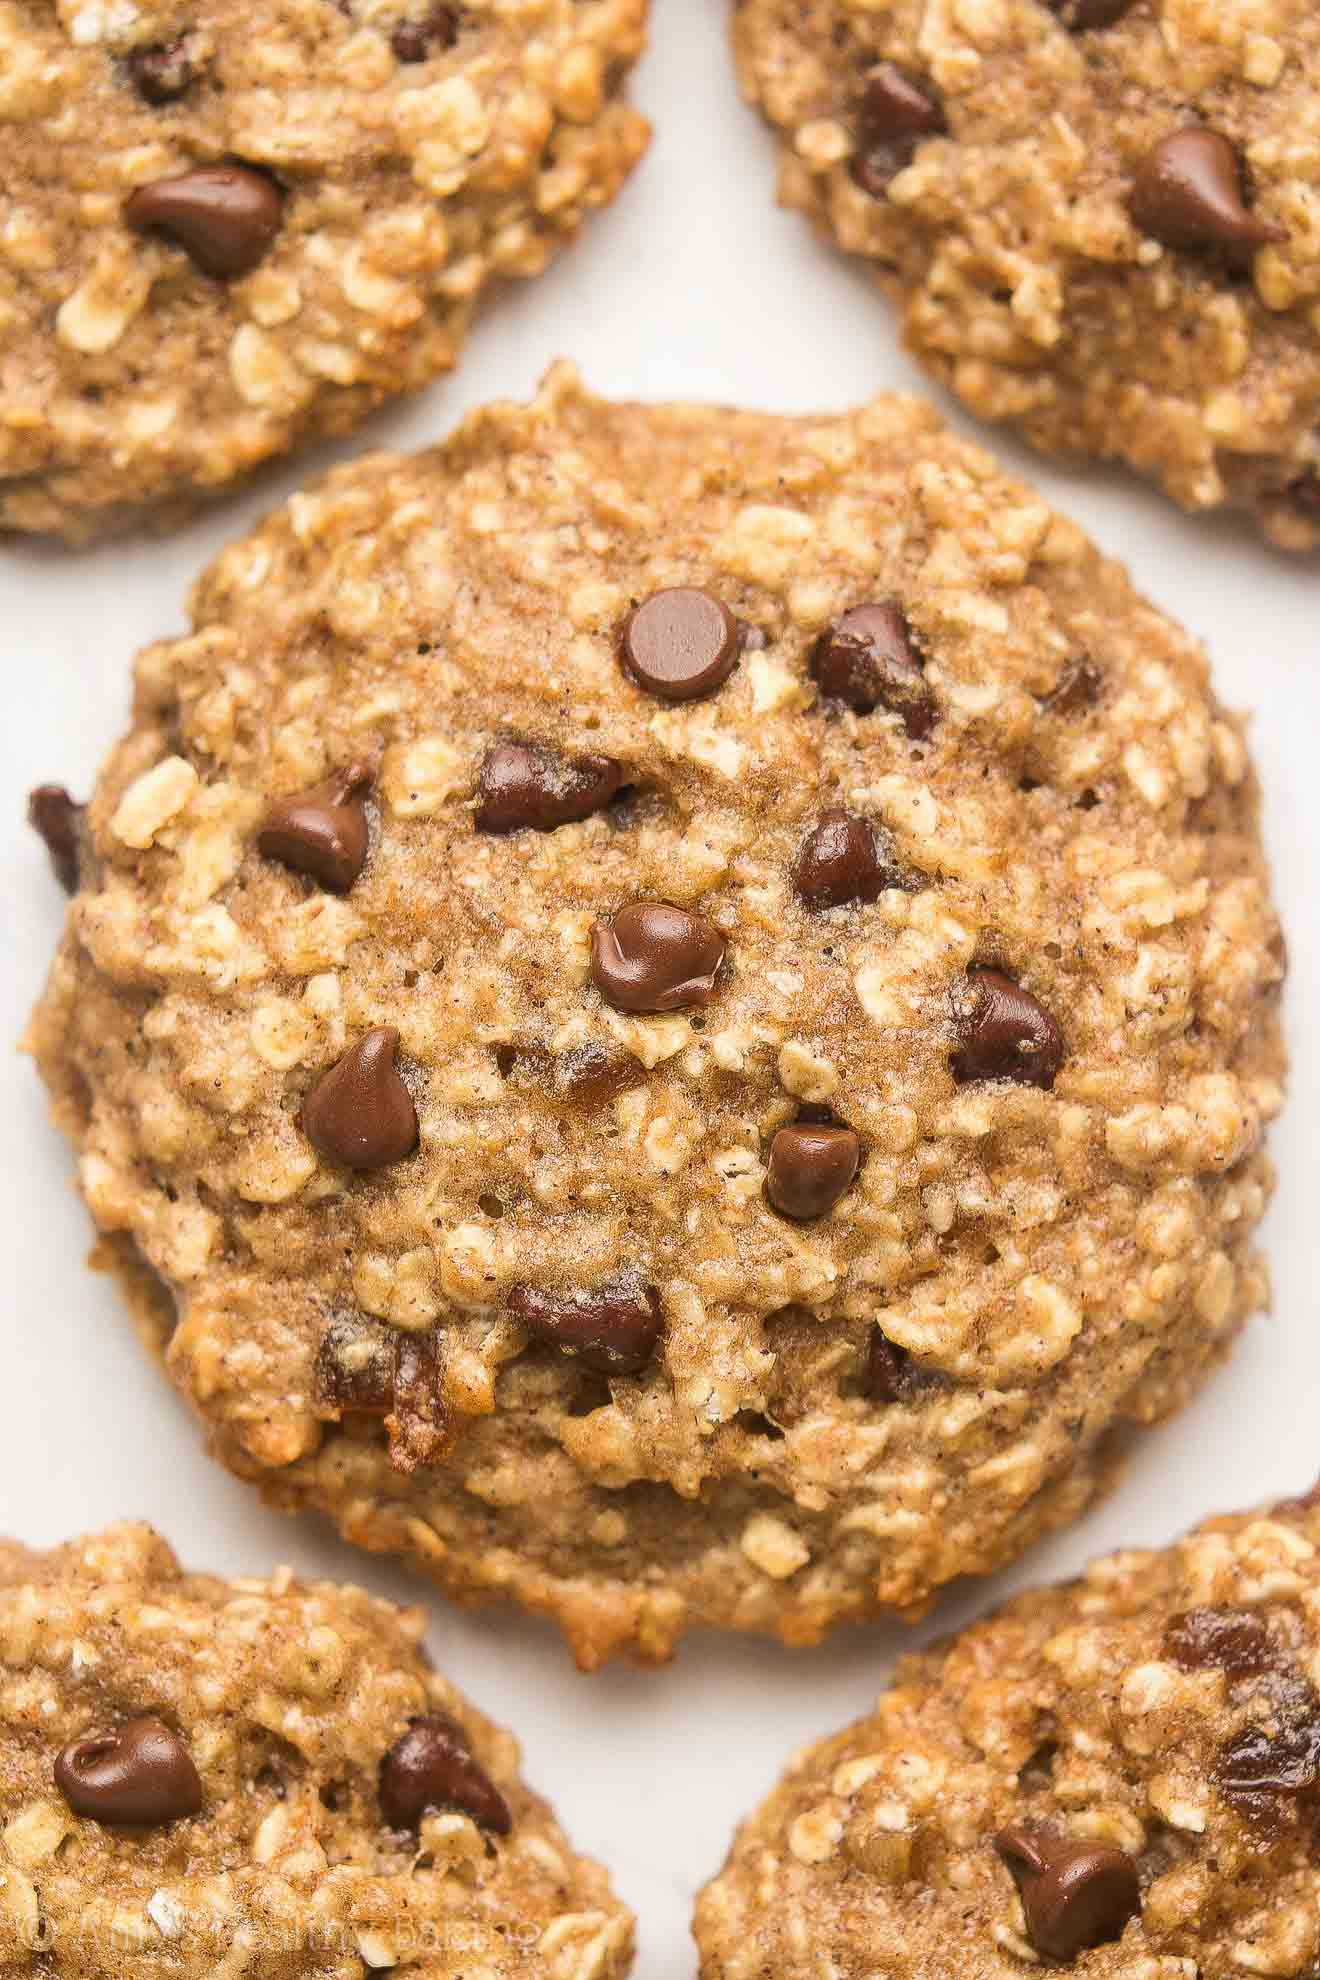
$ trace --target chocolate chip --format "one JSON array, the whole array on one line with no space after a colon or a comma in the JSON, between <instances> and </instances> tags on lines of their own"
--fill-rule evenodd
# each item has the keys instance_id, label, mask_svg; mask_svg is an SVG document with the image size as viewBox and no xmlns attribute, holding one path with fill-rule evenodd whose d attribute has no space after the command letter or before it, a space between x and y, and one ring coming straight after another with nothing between
<instances>
[{"instance_id":1,"label":"chocolate chip","mask_svg":"<svg viewBox=\"0 0 1320 1980\"><path fill-rule=\"evenodd\" d=\"M60 1792L74 1813L103 1824L146 1827L163 1825L198 1814L203 1802L202 1784L191 1756L180 1737L156 1717L144 1716L78 1739L65 1746L54 1763L54 1779Z\"/></svg>"},{"instance_id":2,"label":"chocolate chip","mask_svg":"<svg viewBox=\"0 0 1320 1980\"><path fill-rule=\"evenodd\" d=\"M625 1272L593 1289L559 1296L527 1285L515 1286L509 1294L508 1307L538 1342L552 1346L604 1376L626 1376L640 1373L652 1359L660 1335L661 1305L658 1291L634 1272Z\"/></svg>"},{"instance_id":3,"label":"chocolate chip","mask_svg":"<svg viewBox=\"0 0 1320 1980\"><path fill-rule=\"evenodd\" d=\"M370 766L359 761L305 792L276 801L269 809L256 841L261 855L308 876L332 891L346 893L361 874L367 857L369 834L364 800L375 778Z\"/></svg>"},{"instance_id":4,"label":"chocolate chip","mask_svg":"<svg viewBox=\"0 0 1320 1980\"><path fill-rule=\"evenodd\" d=\"M200 71L191 36L183 35L169 42L133 50L126 59L125 65L129 78L138 94L151 105L158 107L171 103L182 97L197 79Z\"/></svg>"},{"instance_id":5,"label":"chocolate chip","mask_svg":"<svg viewBox=\"0 0 1320 1980\"><path fill-rule=\"evenodd\" d=\"M390 36L390 46L397 60L404 64L418 63L452 47L457 40L459 28L459 9L446 5L436 5L420 20L403 20L396 24Z\"/></svg>"},{"instance_id":6,"label":"chocolate chip","mask_svg":"<svg viewBox=\"0 0 1320 1980\"><path fill-rule=\"evenodd\" d=\"M1113 25L1131 9L1135 0L1046 0L1069 30L1079 32Z\"/></svg>"},{"instance_id":7,"label":"chocolate chip","mask_svg":"<svg viewBox=\"0 0 1320 1980\"><path fill-rule=\"evenodd\" d=\"M688 586L659 590L637 606L625 622L619 647L622 667L638 686L664 701L683 702L709 695L727 680L737 661L741 646L739 623L723 602L705 590Z\"/></svg>"},{"instance_id":8,"label":"chocolate chip","mask_svg":"<svg viewBox=\"0 0 1320 1980\"><path fill-rule=\"evenodd\" d=\"M1293 1816L1302 1797L1312 1798L1320 1784L1320 1713L1309 1687L1299 1685L1284 1701L1273 1731L1253 1723L1244 1727L1221 1746L1215 1760L1215 1778L1225 1800L1249 1821L1272 1824Z\"/></svg>"},{"instance_id":9,"label":"chocolate chip","mask_svg":"<svg viewBox=\"0 0 1320 1980\"><path fill-rule=\"evenodd\" d=\"M825 697L840 700L862 715L881 707L900 714L909 737L918 741L929 734L935 719L935 706L922 672L924 664L903 611L894 600L864 604L846 611L825 630L813 648L808 669Z\"/></svg>"},{"instance_id":10,"label":"chocolate chip","mask_svg":"<svg viewBox=\"0 0 1320 1980\"><path fill-rule=\"evenodd\" d=\"M960 1038L951 1062L956 1081L1006 1080L1050 1090L1062 1061L1064 1048L1060 1029L1051 1014L1022 986L996 968L976 968L950 993Z\"/></svg>"},{"instance_id":11,"label":"chocolate chip","mask_svg":"<svg viewBox=\"0 0 1320 1980\"><path fill-rule=\"evenodd\" d=\"M709 1002L726 949L725 939L709 922L685 910L660 902L639 902L622 909L609 923L597 923L592 932L592 979L605 1001L618 1010L641 1013L667 1012Z\"/></svg>"},{"instance_id":12,"label":"chocolate chip","mask_svg":"<svg viewBox=\"0 0 1320 1980\"><path fill-rule=\"evenodd\" d=\"M64 787L51 784L38 787L29 794L27 810L28 822L45 843L56 878L66 893L73 894L78 886L78 856L85 806L78 804Z\"/></svg>"},{"instance_id":13,"label":"chocolate chip","mask_svg":"<svg viewBox=\"0 0 1320 1980\"><path fill-rule=\"evenodd\" d=\"M400 1033L389 1026L372 1029L324 1073L307 1096L302 1109L302 1128L313 1145L326 1159L361 1171L394 1164L411 1154L418 1143L418 1125L414 1103L395 1066Z\"/></svg>"},{"instance_id":14,"label":"chocolate chip","mask_svg":"<svg viewBox=\"0 0 1320 1980\"><path fill-rule=\"evenodd\" d=\"M854 180L870 195L880 197L894 177L910 163L923 138L943 134L948 127L941 101L925 86L894 65L884 61L868 72L856 117L856 149L851 169Z\"/></svg>"},{"instance_id":15,"label":"chocolate chip","mask_svg":"<svg viewBox=\"0 0 1320 1980\"><path fill-rule=\"evenodd\" d=\"M851 902L873 902L883 890L903 885L902 875L883 853L875 831L867 820L837 808L823 814L802 845L793 875L798 894L810 909L827 909Z\"/></svg>"},{"instance_id":16,"label":"chocolate chip","mask_svg":"<svg viewBox=\"0 0 1320 1980\"><path fill-rule=\"evenodd\" d=\"M126 224L140 233L158 233L185 250L198 268L216 279L227 280L248 274L262 261L280 227L284 196L271 179L256 169L237 164L202 167L139 187L124 204Z\"/></svg>"},{"instance_id":17,"label":"chocolate chip","mask_svg":"<svg viewBox=\"0 0 1320 1980\"><path fill-rule=\"evenodd\" d=\"M822 1216L850 1189L856 1175L860 1158L860 1139L854 1131L845 1127L798 1124L779 1129L771 1142L764 1192L774 1208L793 1219L813 1219Z\"/></svg>"},{"instance_id":18,"label":"chocolate chip","mask_svg":"<svg viewBox=\"0 0 1320 1980\"><path fill-rule=\"evenodd\" d=\"M994 1841L1017 1881L1029 1938L1036 1949L1050 1959L1068 1963L1084 1950L1120 1939L1129 1920L1140 1912L1140 1892L1135 1862L1124 1850L1066 1839L1044 1830L1013 1828L999 1832Z\"/></svg>"},{"instance_id":19,"label":"chocolate chip","mask_svg":"<svg viewBox=\"0 0 1320 1980\"><path fill-rule=\"evenodd\" d=\"M597 756L567 759L541 748L519 743L505 743L490 749L482 765L479 780L480 804L476 814L476 827L488 833L509 833L525 827L545 831L582 820L607 805L626 782L622 766L612 758Z\"/></svg>"},{"instance_id":20,"label":"chocolate chip","mask_svg":"<svg viewBox=\"0 0 1320 1980\"><path fill-rule=\"evenodd\" d=\"M1286 492L1291 503L1298 513L1312 521L1320 523L1320 473L1311 471L1291 482Z\"/></svg>"},{"instance_id":21,"label":"chocolate chip","mask_svg":"<svg viewBox=\"0 0 1320 1980\"><path fill-rule=\"evenodd\" d=\"M1135 225L1144 233L1173 248L1218 250L1232 265L1249 268L1256 251L1265 243L1282 239L1283 231L1258 219L1245 204L1243 167L1239 154L1225 136L1205 126L1191 125L1174 132L1151 150L1138 167L1128 202Z\"/></svg>"},{"instance_id":22,"label":"chocolate chip","mask_svg":"<svg viewBox=\"0 0 1320 1980\"><path fill-rule=\"evenodd\" d=\"M1235 1677L1256 1674L1268 1668L1275 1660L1274 1642L1262 1618L1252 1611L1203 1607L1182 1613L1171 1620L1165 1635L1164 1654L1184 1669L1220 1668Z\"/></svg>"},{"instance_id":23,"label":"chocolate chip","mask_svg":"<svg viewBox=\"0 0 1320 1980\"><path fill-rule=\"evenodd\" d=\"M630 1052L611 1052L594 1043L585 1043L554 1058L549 1073L549 1083L556 1095L565 1100L588 1108L601 1105L644 1078L645 1070Z\"/></svg>"},{"instance_id":24,"label":"chocolate chip","mask_svg":"<svg viewBox=\"0 0 1320 1980\"><path fill-rule=\"evenodd\" d=\"M1049 716L1066 717L1086 712L1098 700L1102 685L1102 675L1087 659L1070 662L1063 670L1054 689L1042 702L1042 708Z\"/></svg>"},{"instance_id":25,"label":"chocolate chip","mask_svg":"<svg viewBox=\"0 0 1320 1980\"><path fill-rule=\"evenodd\" d=\"M382 1418L388 1437L391 1462L395 1470L408 1473L435 1462L449 1446L449 1421L443 1398L443 1371L438 1330L408 1333L354 1316L333 1320L320 1341L314 1365L314 1387L317 1401L330 1411Z\"/></svg>"},{"instance_id":26,"label":"chocolate chip","mask_svg":"<svg viewBox=\"0 0 1320 1980\"><path fill-rule=\"evenodd\" d=\"M869 1341L863 1381L864 1393L872 1400L890 1403L907 1399L923 1387L932 1386L934 1379L911 1358L910 1352L888 1339L875 1324Z\"/></svg>"},{"instance_id":27,"label":"chocolate chip","mask_svg":"<svg viewBox=\"0 0 1320 1980\"><path fill-rule=\"evenodd\" d=\"M512 1830L512 1818L507 1802L472 1755L469 1739L460 1724L447 1713L435 1712L415 1719L382 1760L379 1783L380 1806L388 1826L398 1830L417 1830L427 1813L453 1808L470 1817L479 1826L504 1836Z\"/></svg>"}]
</instances>

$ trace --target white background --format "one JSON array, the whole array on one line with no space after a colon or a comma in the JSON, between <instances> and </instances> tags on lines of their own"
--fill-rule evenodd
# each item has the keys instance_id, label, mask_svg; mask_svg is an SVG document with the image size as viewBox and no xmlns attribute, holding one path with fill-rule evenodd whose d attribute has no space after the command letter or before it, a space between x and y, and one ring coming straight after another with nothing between
<instances>
[{"instance_id":1,"label":"white background","mask_svg":"<svg viewBox=\"0 0 1320 1980\"><path fill-rule=\"evenodd\" d=\"M820 1651L792 1653L757 1641L694 1637L669 1669L579 1676L551 1629L506 1612L453 1613L422 1584L337 1544L318 1524L288 1522L204 1457L196 1425L140 1350L108 1284L84 1269L90 1232L30 1062L0 1054L4 1378L0 1390L0 1529L44 1545L125 1515L151 1517L192 1566L264 1572L278 1561L430 1603L434 1654L477 1703L522 1735L529 1777L555 1801L577 1845L603 1857L641 1918L640 1980L681 1980L696 1969L687 1934L692 1893L720 1865L735 1823L770 1786L789 1751L864 1710L901 1645L930 1636L1024 1578L1064 1574L1112 1544L1163 1543L1199 1515L1307 1484L1320 1468L1316 1278L1320 1227L1307 1160L1320 1093L1320 1038L1298 1014L1315 1008L1320 939L1313 897L1320 868L1318 568L1264 549L1245 524L1185 520L1139 483L1118 475L1050 473L1000 435L982 436L1132 565L1141 588L1210 643L1223 699L1252 709L1277 886L1292 953L1292 1101L1272 1144L1282 1181L1266 1232L1277 1287L1275 1316L1253 1322L1233 1361L1185 1416L1145 1437L1118 1492L1096 1513L1002 1581L947 1600L915 1636L899 1626L849 1630ZM653 149L629 189L546 277L493 299L457 376L370 426L361 444L417 444L442 435L467 408L491 396L526 396L555 355L574 356L594 388L613 395L712 399L786 411L833 409L887 387L922 388L869 281L774 206L771 139L737 96L725 43L725 0L655 0L652 51L637 75L636 94L657 128ZM130 658L145 641L182 629L185 586L222 543L329 457L304 459L165 543L124 542L92 552L0 546L0 656L9 709L0 734L0 858L8 878L7 939L0 939L0 1033L16 1041L42 980L63 910L41 847L23 824L23 794L36 781L64 781L80 796L127 715Z\"/></svg>"}]
</instances>

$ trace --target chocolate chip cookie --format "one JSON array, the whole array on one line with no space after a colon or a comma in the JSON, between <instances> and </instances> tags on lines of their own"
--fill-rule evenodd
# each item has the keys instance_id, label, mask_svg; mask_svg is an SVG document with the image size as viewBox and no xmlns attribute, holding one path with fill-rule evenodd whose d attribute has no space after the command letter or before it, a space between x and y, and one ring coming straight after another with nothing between
<instances>
[{"instance_id":1,"label":"chocolate chip cookie","mask_svg":"<svg viewBox=\"0 0 1320 1980\"><path fill-rule=\"evenodd\" d=\"M217 1454L283 1505L322 1508L358 1543L404 1552L460 1597L510 1596L558 1618L586 1664L624 1648L659 1659L692 1619L806 1641L881 1604L916 1610L952 1575L990 1569L1081 1508L1110 1468L1118 1426L1151 1421L1188 1397L1265 1290L1251 1238L1269 1186L1261 1132L1280 1101L1279 946L1240 727L1211 698L1203 655L1068 523L916 403L892 398L820 419L599 402L559 367L533 405L488 407L436 451L341 469L221 556L194 591L192 631L140 657L135 716L85 812L45 791L38 812L80 871L66 938L31 1035L92 1210L128 1282L146 1334L205 1419Z\"/></svg>"},{"instance_id":2,"label":"chocolate chip cookie","mask_svg":"<svg viewBox=\"0 0 1320 1980\"><path fill-rule=\"evenodd\" d=\"M983 1622L905 1662L869 1717L797 1757L779 1787L741 1829L724 1870L699 1898L696 1924L703 1980L813 1980L827 1974L948 1975L994 1980L1060 1966L1090 1975L1311 1974L1320 1944L1314 1897L1314 1832L1320 1801L1320 1506L1314 1496L1264 1512L1212 1520L1165 1553L1121 1553L1095 1563L1079 1581L1022 1596Z\"/></svg>"},{"instance_id":3,"label":"chocolate chip cookie","mask_svg":"<svg viewBox=\"0 0 1320 1980\"><path fill-rule=\"evenodd\" d=\"M739 0L733 28L742 83L782 136L781 197L866 261L900 309L907 345L981 417L1010 421L1048 454L1125 460L1189 509L1248 508L1275 543L1299 551L1320 545L1320 242L1313 216L1320 190L1320 15L1309 0L1225 6L1210 0L1004 0L932 7L923 0Z\"/></svg>"},{"instance_id":4,"label":"chocolate chip cookie","mask_svg":"<svg viewBox=\"0 0 1320 1980\"><path fill-rule=\"evenodd\" d=\"M119 1980L242 1976L277 1980L402 1969L422 1980L468 1975L515 1980L619 1980L631 1964L632 1922L599 1866L575 1855L546 1804L522 1785L516 1741L481 1717L429 1664L421 1644L423 1618L349 1588L296 1582L285 1569L268 1581L183 1574L166 1543L144 1525L122 1525L43 1554L0 1542L0 1968L15 1980Z\"/></svg>"},{"instance_id":5,"label":"chocolate chip cookie","mask_svg":"<svg viewBox=\"0 0 1320 1980\"><path fill-rule=\"evenodd\" d=\"M646 146L647 126L620 93L642 41L647 0L274 0L250 11L238 0L14 0L0 8L0 177L6 200L0 239L0 529L53 532L78 541L135 519L170 522L266 459L319 436L347 432L386 397L415 389L454 364L480 294L494 277L533 275L620 186Z\"/></svg>"}]
</instances>

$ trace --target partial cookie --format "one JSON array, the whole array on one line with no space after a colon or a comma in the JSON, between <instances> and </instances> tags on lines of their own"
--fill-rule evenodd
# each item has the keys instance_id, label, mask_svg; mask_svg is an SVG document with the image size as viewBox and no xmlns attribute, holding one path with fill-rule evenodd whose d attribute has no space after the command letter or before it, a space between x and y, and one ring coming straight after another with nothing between
<instances>
[{"instance_id":1,"label":"partial cookie","mask_svg":"<svg viewBox=\"0 0 1320 1980\"><path fill-rule=\"evenodd\" d=\"M274 0L251 9L239 0L148 0L115 8L94 0L7 0L0 8L0 178L6 199L0 256L0 529L54 532L77 541L140 518L169 523L273 455L355 426L386 397L415 389L455 363L478 297L494 276L532 276L619 187L646 147L647 125L619 94L642 43L647 0Z\"/></svg>"},{"instance_id":2,"label":"partial cookie","mask_svg":"<svg viewBox=\"0 0 1320 1980\"><path fill-rule=\"evenodd\" d=\"M922 1605L948 1577L992 1568L1083 1507L1112 1464L1114 1431L1183 1402L1265 1292L1251 1237L1269 1186L1261 1132L1280 1102L1279 943L1257 831L1255 789L1238 726L1212 700L1202 653L1044 503L904 399L816 420L600 402L561 367L532 406L491 406L434 452L343 469L222 555L194 592L194 632L142 655L134 720L83 820L49 792L40 801L58 858L80 840L80 887L32 1043L149 1337L206 1420L218 1455L285 1505L321 1507L357 1542L405 1552L459 1596L512 1596L559 1619L585 1663L626 1647L662 1658L690 1620L814 1641L840 1618Z\"/></svg>"},{"instance_id":3,"label":"partial cookie","mask_svg":"<svg viewBox=\"0 0 1320 1980\"><path fill-rule=\"evenodd\" d=\"M926 0L737 0L733 30L743 87L782 134L781 197L869 263L901 309L907 345L980 416L1011 422L1051 455L1123 459L1189 509L1248 508L1275 543L1299 551L1320 545L1320 246L1312 214L1320 195L1320 14L1309 0L1003 0L973 8L927 6Z\"/></svg>"},{"instance_id":4,"label":"partial cookie","mask_svg":"<svg viewBox=\"0 0 1320 1980\"><path fill-rule=\"evenodd\" d=\"M430 1666L421 1645L423 1618L343 1586L299 1583L284 1569L268 1581L184 1575L167 1545L146 1526L122 1525L43 1554L0 1542L0 1969L9 1980L210 1979L242 1974L246 1980L358 1980L369 1971L398 1969L423 1980L618 1980L631 1965L632 1921L597 1865L575 1855L547 1806L521 1783L516 1741L484 1719Z\"/></svg>"},{"instance_id":5,"label":"partial cookie","mask_svg":"<svg viewBox=\"0 0 1320 1980\"><path fill-rule=\"evenodd\" d=\"M1282 1980L1313 1972L1320 1953L1314 1834L1320 1785L1320 1507L1315 1494L1268 1511L1211 1520L1165 1553L1124 1552L1096 1562L1079 1581L1021 1596L981 1623L903 1662L870 1716L796 1757L779 1787L740 1830L725 1868L699 1898L695 1928L704 1980L817 1980L822 1973L1003 1980L1062 1965L1093 1976L1273 1975Z\"/></svg>"}]
</instances>

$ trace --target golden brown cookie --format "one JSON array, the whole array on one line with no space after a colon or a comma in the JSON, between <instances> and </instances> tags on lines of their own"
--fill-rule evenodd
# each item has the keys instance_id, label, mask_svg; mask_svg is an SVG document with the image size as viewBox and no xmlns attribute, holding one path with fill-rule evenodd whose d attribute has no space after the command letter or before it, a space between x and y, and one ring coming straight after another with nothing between
<instances>
[{"instance_id":1,"label":"golden brown cookie","mask_svg":"<svg viewBox=\"0 0 1320 1980\"><path fill-rule=\"evenodd\" d=\"M493 277L536 275L591 211L611 199L646 146L647 126L620 93L642 43L647 0L262 0L5 0L0 15L0 530L52 531L78 541L139 518L168 523L273 455L355 426L386 397L415 389L455 363L479 296Z\"/></svg>"},{"instance_id":2,"label":"golden brown cookie","mask_svg":"<svg viewBox=\"0 0 1320 1980\"><path fill-rule=\"evenodd\" d=\"M699 1898L696 1922L703 1980L816 1980L823 1973L1004 1980L1058 1967L1101 1980L1132 1976L1269 1974L1284 1980L1312 1972L1320 1949L1313 1838L1320 1790L1320 1507L1315 1494L1259 1513L1211 1520L1165 1553L1124 1552L1096 1562L1079 1581L1022 1595L986 1620L904 1662L869 1717L796 1757L779 1787L741 1829L724 1869Z\"/></svg>"},{"instance_id":3,"label":"golden brown cookie","mask_svg":"<svg viewBox=\"0 0 1320 1980\"><path fill-rule=\"evenodd\" d=\"M1189 509L1248 508L1275 543L1302 551L1320 544L1320 250L1313 214L1320 191L1320 15L1308 0L997 0L973 6L928 5L926 0L738 0L733 29L743 87L781 134L781 197L869 264L900 309L906 344L980 416L1011 422L1050 455L1123 459Z\"/></svg>"},{"instance_id":4,"label":"golden brown cookie","mask_svg":"<svg viewBox=\"0 0 1320 1980\"><path fill-rule=\"evenodd\" d=\"M620 1980L630 1965L633 1923L598 1866L574 1854L547 1805L521 1783L517 1743L478 1714L429 1664L421 1645L423 1618L346 1587L298 1582L284 1569L268 1581L183 1574L167 1545L145 1525L122 1525L43 1554L0 1542L0 1969L9 1980L215 1980L240 1973L252 1980L337 1980L395 1968L423 1980Z\"/></svg>"},{"instance_id":5,"label":"golden brown cookie","mask_svg":"<svg viewBox=\"0 0 1320 1980\"><path fill-rule=\"evenodd\" d=\"M110 760L85 818L42 798L60 857L80 838L80 888L31 1040L149 1338L204 1418L217 1455L284 1505L321 1508L362 1545L402 1551L460 1597L510 1596L558 1618L586 1663L623 1649L662 1658L690 1620L808 1640L882 1604L915 1610L950 1576L988 1570L1081 1509L1112 1464L1114 1433L1182 1403L1265 1291L1251 1237L1269 1186L1261 1132L1280 1101L1279 948L1240 728L1212 700L1203 655L1066 522L918 404L893 398L820 419L597 401L562 367L531 406L490 406L436 451L341 469L223 554L194 591L192 632L141 655L133 726Z\"/></svg>"}]
</instances>

